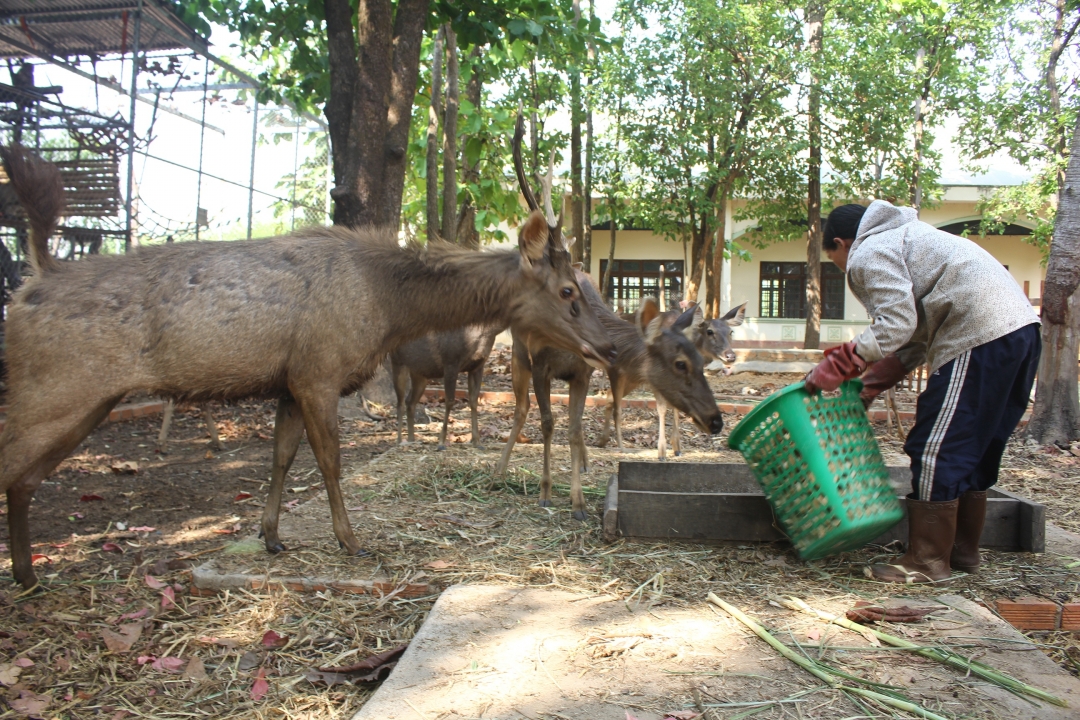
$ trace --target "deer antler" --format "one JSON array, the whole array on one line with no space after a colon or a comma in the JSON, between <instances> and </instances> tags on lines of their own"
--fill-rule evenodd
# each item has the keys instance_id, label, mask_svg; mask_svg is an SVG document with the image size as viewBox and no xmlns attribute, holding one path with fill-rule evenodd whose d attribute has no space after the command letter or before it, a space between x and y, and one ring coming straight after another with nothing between
<instances>
[{"instance_id":1,"label":"deer antler","mask_svg":"<svg viewBox=\"0 0 1080 720\"><path fill-rule=\"evenodd\" d=\"M519 111L512 145L514 166L519 185L530 211L539 209L539 205L528 181L523 167L521 146L525 130L523 114L519 106Z\"/></svg>"},{"instance_id":2,"label":"deer antler","mask_svg":"<svg viewBox=\"0 0 1080 720\"><path fill-rule=\"evenodd\" d=\"M543 203L546 219L549 226L556 227L557 221L553 208L553 202L552 198L553 190L553 178L555 154L553 150L549 157L547 175L539 178L541 184Z\"/></svg>"}]
</instances>

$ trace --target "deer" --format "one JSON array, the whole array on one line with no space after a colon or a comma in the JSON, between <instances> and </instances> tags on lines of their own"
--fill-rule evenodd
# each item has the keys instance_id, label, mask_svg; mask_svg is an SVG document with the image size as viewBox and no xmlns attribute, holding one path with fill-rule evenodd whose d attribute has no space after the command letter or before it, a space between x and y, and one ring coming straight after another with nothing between
<instances>
[{"instance_id":1,"label":"deer","mask_svg":"<svg viewBox=\"0 0 1080 720\"><path fill-rule=\"evenodd\" d=\"M629 388L646 382L660 398L688 414L703 432L717 435L723 428L722 417L703 373L705 361L683 333L693 320L693 309L687 311L669 326L665 326L656 299L645 298L633 325L610 310L583 272L578 278L584 296L607 329L617 349L616 359L607 370L613 386L620 383ZM553 426L550 402L550 384L553 377L569 382L569 433L571 453L571 490L572 516L578 520L588 519L579 473L587 467L587 454L581 422L592 368L588 360L557 348L533 347L515 336L511 362L515 405L514 424L496 469L496 476L505 474L515 442L527 418L529 407L528 384L532 380L541 417L544 455L539 504L543 507L551 507L550 449Z\"/></svg>"},{"instance_id":2,"label":"deer","mask_svg":"<svg viewBox=\"0 0 1080 720\"><path fill-rule=\"evenodd\" d=\"M162 424L156 442L156 451L161 454L167 454L167 443L172 421L175 411L176 404L175 400L170 398L166 402L163 412ZM214 450L221 451L224 447L219 436L217 424L210 407L209 403L203 403L200 408L203 420L210 438L209 446Z\"/></svg>"},{"instance_id":3,"label":"deer","mask_svg":"<svg viewBox=\"0 0 1080 720\"><path fill-rule=\"evenodd\" d=\"M31 563L29 505L38 486L75 447L101 423L119 400L135 388L180 401L232 400L253 397L277 400L270 488L260 525L267 552L285 551L277 530L284 482L305 432L328 495L334 535L349 556L366 555L350 524L339 482L341 470L337 408L339 396L357 391L393 349L426 333L473 324L511 324L550 343L609 365L616 350L577 284L559 227L551 227L542 213L532 212L519 228L517 249L479 252L440 242L399 245L397 228L313 227L275 238L222 242L188 242L143 247L128 255L96 255L74 262L59 261L47 252L65 203L57 168L18 146L0 149L0 155L30 222L32 275L14 295L7 318L8 414L0 439L0 489L7 494L13 578L29 590L38 582ZM521 117L515 134L525 133Z\"/></svg>"},{"instance_id":4,"label":"deer","mask_svg":"<svg viewBox=\"0 0 1080 720\"><path fill-rule=\"evenodd\" d=\"M471 412L472 446L480 447L478 423L478 400L486 362L491 353L496 336L506 328L499 325L474 325L454 330L432 333L399 347L390 354L392 376L397 402L397 443L402 444L403 411L407 416L407 436L410 443L415 441L414 426L416 404L424 392L428 379L444 379L445 412L436 450L445 450L449 419L455 402L458 373L468 373L468 402ZM411 380L411 386L406 396L406 386Z\"/></svg>"},{"instance_id":5,"label":"deer","mask_svg":"<svg viewBox=\"0 0 1080 720\"><path fill-rule=\"evenodd\" d=\"M744 302L720 318L709 320L704 319L700 306L695 305L692 324L684 333L706 360L733 363L736 358L731 342L732 328L741 325L744 320L746 303ZM667 406L658 395L657 406L659 423L658 448L659 459L665 459L666 451L665 431ZM672 451L675 456L681 456L680 440L681 436L678 411L673 411ZM621 447L621 429L619 415L612 409L616 431L617 447ZM609 438L608 415L605 412L605 424L600 446L605 446ZM664 314L664 322L673 324L680 313L670 311Z\"/></svg>"}]
</instances>

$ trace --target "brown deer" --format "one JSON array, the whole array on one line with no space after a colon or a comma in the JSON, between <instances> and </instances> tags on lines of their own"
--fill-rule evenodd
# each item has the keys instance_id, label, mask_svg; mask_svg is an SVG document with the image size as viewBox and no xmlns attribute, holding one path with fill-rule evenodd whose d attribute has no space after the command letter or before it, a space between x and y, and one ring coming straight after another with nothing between
<instances>
[{"instance_id":1,"label":"brown deer","mask_svg":"<svg viewBox=\"0 0 1080 720\"><path fill-rule=\"evenodd\" d=\"M655 298L646 298L636 317L637 324L628 323L610 310L586 276L578 275L584 296L608 331L617 349L616 361L607 369L612 385L630 389L645 382L653 389L657 397L688 414L702 431L716 435L723 427L722 417L703 374L704 362L700 354L683 333L694 317L690 309L666 328ZM541 483L540 506L551 506L550 447L553 423L550 407L550 382L553 377L569 381L571 470L571 496L574 519L583 520L587 517L579 473L588 464L581 422L591 369L586 361L570 353L553 348L531 347L515 338L512 359L513 384L516 403L514 424L495 474L505 473L513 447L528 415L528 381L532 378L541 420L544 448L544 465Z\"/></svg>"},{"instance_id":2,"label":"brown deer","mask_svg":"<svg viewBox=\"0 0 1080 720\"><path fill-rule=\"evenodd\" d=\"M3 150L6 169L30 220L33 274L14 296L7 321L8 415L0 440L0 489L7 492L13 575L26 588L37 583L31 563L28 510L39 483L106 417L122 396L135 389L190 402L261 397L278 399L270 491L261 524L266 548L273 553L285 549L278 536L278 514L285 479L305 430L326 485L335 535L349 555L363 553L347 517L340 486L338 397L357 390L391 350L428 332L475 324L512 324L553 344L610 363L615 348L580 291L558 227L550 227L541 213L532 213L519 230L519 251L477 252L441 242L400 246L395 229L310 228L284 237L250 241L177 243L141 249L126 256L91 256L77 262L60 262L46 248L63 208L63 189L56 168L18 147Z\"/></svg>"},{"instance_id":3,"label":"brown deer","mask_svg":"<svg viewBox=\"0 0 1080 720\"><path fill-rule=\"evenodd\" d=\"M731 342L732 328L741 325L744 319L746 302L732 309L719 319L704 320L700 306L696 306L691 326L683 331L706 360L733 363L736 358ZM657 406L659 422L658 455L661 460L666 457L666 444L665 435L667 406L658 395ZM675 411L673 417L672 449L675 456L681 455L680 441L679 414ZM664 314L664 323L674 323L679 314L672 311ZM615 422L617 441L617 446L621 448L621 428L617 416ZM602 443L606 445L609 435L606 414Z\"/></svg>"},{"instance_id":4,"label":"brown deer","mask_svg":"<svg viewBox=\"0 0 1080 720\"><path fill-rule=\"evenodd\" d=\"M407 435L409 443L415 441L414 426L416 404L425 391L428 379L444 379L445 412L437 450L445 450L449 418L455 402L457 379L460 372L468 373L468 402L471 412L472 445L479 446L478 401L486 362L492 350L496 336L506 328L498 325L490 326L472 326L436 333L432 333L399 347L391 353L391 371L397 402L398 444L402 442L402 421L403 411L407 416ZM406 386L411 380L411 385L406 398Z\"/></svg>"},{"instance_id":5,"label":"brown deer","mask_svg":"<svg viewBox=\"0 0 1080 720\"><path fill-rule=\"evenodd\" d=\"M167 454L167 443L172 421L175 411L176 401L170 398L166 402L161 426L156 443L156 452L163 454ZM224 446L221 442L216 421L208 403L202 403L200 410L210 438L209 446L215 450L223 450Z\"/></svg>"}]
</instances>

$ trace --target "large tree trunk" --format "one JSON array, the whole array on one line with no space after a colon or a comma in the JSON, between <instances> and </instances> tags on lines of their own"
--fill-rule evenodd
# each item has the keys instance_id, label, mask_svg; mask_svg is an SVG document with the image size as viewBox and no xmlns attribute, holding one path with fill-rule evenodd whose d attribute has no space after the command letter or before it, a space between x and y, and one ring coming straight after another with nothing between
<instances>
[{"instance_id":1,"label":"large tree trunk","mask_svg":"<svg viewBox=\"0 0 1080 720\"><path fill-rule=\"evenodd\" d=\"M726 194L718 198L720 199L717 206L715 240L711 245L710 260L711 268L707 302L704 312L707 319L719 318L721 315L720 311L723 276L723 265L726 247Z\"/></svg>"},{"instance_id":2,"label":"large tree trunk","mask_svg":"<svg viewBox=\"0 0 1080 720\"><path fill-rule=\"evenodd\" d=\"M916 104L914 122L914 135L913 170L910 187L910 205L918 214L921 210L921 205L923 198L922 175L922 167L924 151L925 118L928 107L933 76L933 71L927 68L932 67L936 53L936 42L929 52L924 48L918 49L916 57L916 74L924 73L920 95L917 99Z\"/></svg>"},{"instance_id":3,"label":"large tree trunk","mask_svg":"<svg viewBox=\"0 0 1080 720\"><path fill-rule=\"evenodd\" d=\"M808 136L809 149L807 209L808 213L807 264L806 283L807 313L803 348L818 349L820 345L820 329L822 306L821 281L822 232L821 223L821 159L820 76L818 65L821 56L823 40L824 6L819 0L810 0L806 9L806 23L810 38L809 47L811 58L810 85L808 103Z\"/></svg>"},{"instance_id":4,"label":"large tree trunk","mask_svg":"<svg viewBox=\"0 0 1080 720\"><path fill-rule=\"evenodd\" d=\"M443 128L443 206L442 237L449 242L457 242L457 133L459 102L459 67L455 33L448 23L444 26L446 62L446 98Z\"/></svg>"},{"instance_id":5,"label":"large tree trunk","mask_svg":"<svg viewBox=\"0 0 1080 720\"><path fill-rule=\"evenodd\" d=\"M435 36L432 57L432 65L431 98L428 121L426 155L426 210L427 238L430 242L439 235L440 224L438 178L438 156L439 152L438 133L441 112L443 35L440 27Z\"/></svg>"},{"instance_id":6,"label":"large tree trunk","mask_svg":"<svg viewBox=\"0 0 1080 720\"><path fill-rule=\"evenodd\" d=\"M431 0L399 0L395 14L390 0L359 0L355 34L350 0L323 0L327 31L331 89L325 110L330 130L335 181L331 194L335 202L334 222L351 226L374 225L399 227L411 109L417 86L421 43Z\"/></svg>"},{"instance_id":7,"label":"large tree trunk","mask_svg":"<svg viewBox=\"0 0 1080 720\"><path fill-rule=\"evenodd\" d=\"M1064 185L1059 191L1059 200L1042 301L1042 329L1043 351L1032 417L1027 430L1029 436L1044 444L1065 444L1080 438L1080 401L1078 397L1078 359L1080 355L1080 301L1077 290L1080 285L1080 153L1073 152L1069 160ZM1080 118L1074 130L1071 148L1080 148Z\"/></svg>"},{"instance_id":8,"label":"large tree trunk","mask_svg":"<svg viewBox=\"0 0 1080 720\"><path fill-rule=\"evenodd\" d=\"M476 210L471 192L466 192L458 214L457 238L459 244L474 249L480 249L480 234L476 226ZM482 86L482 62L480 58L480 47L474 47L469 56L470 75L466 87L466 98L478 112L481 104ZM464 185L478 185L480 180L479 173L479 157L475 163L470 163L466 155L467 142L463 142L461 156L463 181Z\"/></svg>"},{"instance_id":9,"label":"large tree trunk","mask_svg":"<svg viewBox=\"0 0 1080 720\"><path fill-rule=\"evenodd\" d=\"M576 241L572 248L572 257L574 262L583 262L584 232L584 215L582 177L582 144L581 129L584 119L584 113L582 105L581 75L579 66L575 63L570 69L571 149L571 198L572 232ZM580 19L581 13L579 0L573 0L573 8L575 23Z\"/></svg>"},{"instance_id":10,"label":"large tree trunk","mask_svg":"<svg viewBox=\"0 0 1080 720\"><path fill-rule=\"evenodd\" d=\"M592 89L595 64L595 50L591 42L588 51L588 89L585 100L586 126L584 195L584 232L582 256L582 260L586 273L591 272L592 232L592 164L594 149L592 101ZM590 21L594 16L594 1L590 0Z\"/></svg>"},{"instance_id":11,"label":"large tree trunk","mask_svg":"<svg viewBox=\"0 0 1080 720\"><path fill-rule=\"evenodd\" d=\"M609 196L608 200L610 220L610 241L607 265L601 283L601 291L603 297L608 298L612 293L612 289L610 285L616 249L616 243L617 227L615 217L615 199Z\"/></svg>"}]
</instances>

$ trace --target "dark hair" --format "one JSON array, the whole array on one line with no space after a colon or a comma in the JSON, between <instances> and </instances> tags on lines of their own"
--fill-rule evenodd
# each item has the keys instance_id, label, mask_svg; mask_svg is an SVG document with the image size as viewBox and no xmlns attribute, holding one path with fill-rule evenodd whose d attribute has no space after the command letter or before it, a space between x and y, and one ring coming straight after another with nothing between
<instances>
[{"instance_id":1,"label":"dark hair","mask_svg":"<svg viewBox=\"0 0 1080 720\"><path fill-rule=\"evenodd\" d=\"M856 238L859 225L866 210L864 206L856 204L846 204L833 209L828 217L823 230L823 247L827 250L835 250L837 246L834 239L852 240Z\"/></svg>"}]
</instances>

